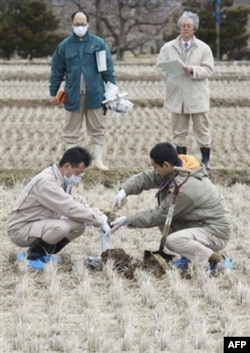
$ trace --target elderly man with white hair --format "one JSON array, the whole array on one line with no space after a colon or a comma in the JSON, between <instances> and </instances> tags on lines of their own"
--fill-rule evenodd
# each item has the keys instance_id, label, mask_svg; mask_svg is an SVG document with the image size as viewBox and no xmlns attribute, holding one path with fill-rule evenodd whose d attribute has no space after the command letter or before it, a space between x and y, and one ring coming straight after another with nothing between
<instances>
[{"instance_id":1,"label":"elderly man with white hair","mask_svg":"<svg viewBox=\"0 0 250 353\"><path fill-rule=\"evenodd\" d=\"M161 49L157 60L157 64L171 60L179 59L184 63L183 74L177 77L169 77L165 72L161 72L166 83L166 97L165 106L171 112L172 126L172 134L173 142L179 154L187 154L187 138L189 131L189 124L192 119L194 137L200 149L202 158L200 159L208 171L210 168L209 161L210 157L211 139L211 134L209 126L209 111L210 107L209 100L209 85L208 78L212 75L214 68L214 61L212 52L209 46L205 43L197 38L194 34L198 29L199 25L199 19L196 13L185 11L178 20L178 26L180 30L180 35L171 41L164 44Z\"/></svg>"}]
</instances>

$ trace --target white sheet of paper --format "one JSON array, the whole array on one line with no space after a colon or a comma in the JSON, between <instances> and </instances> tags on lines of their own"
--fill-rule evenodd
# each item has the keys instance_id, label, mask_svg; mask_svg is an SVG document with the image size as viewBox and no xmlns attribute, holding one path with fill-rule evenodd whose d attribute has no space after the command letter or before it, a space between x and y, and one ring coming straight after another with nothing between
<instances>
[{"instance_id":1,"label":"white sheet of paper","mask_svg":"<svg viewBox=\"0 0 250 353\"><path fill-rule=\"evenodd\" d=\"M97 51L96 54L96 58L98 70L98 72L106 71L107 70L106 55L106 51L104 50L100 51Z\"/></svg>"},{"instance_id":2,"label":"white sheet of paper","mask_svg":"<svg viewBox=\"0 0 250 353\"><path fill-rule=\"evenodd\" d=\"M183 69L186 66L181 60L177 59L175 60L170 60L165 62L161 62L157 64L157 67L165 70L168 76L172 78L180 76L184 74L185 73Z\"/></svg>"}]
</instances>

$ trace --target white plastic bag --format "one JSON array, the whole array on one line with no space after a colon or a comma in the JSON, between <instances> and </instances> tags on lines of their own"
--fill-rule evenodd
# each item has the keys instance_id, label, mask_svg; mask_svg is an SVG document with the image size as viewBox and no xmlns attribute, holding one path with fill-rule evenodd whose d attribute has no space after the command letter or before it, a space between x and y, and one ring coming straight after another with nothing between
<instances>
[{"instance_id":1,"label":"white plastic bag","mask_svg":"<svg viewBox=\"0 0 250 353\"><path fill-rule=\"evenodd\" d=\"M120 100L109 103L109 108L114 112L120 114L124 114L129 110L133 108L133 103L131 101L123 99L118 99Z\"/></svg>"},{"instance_id":2,"label":"white plastic bag","mask_svg":"<svg viewBox=\"0 0 250 353\"><path fill-rule=\"evenodd\" d=\"M101 103L106 103L111 102L117 99L118 99L118 91L119 91L117 86L109 81L108 82L104 84L105 88L105 92L104 95L106 99Z\"/></svg>"},{"instance_id":3,"label":"white plastic bag","mask_svg":"<svg viewBox=\"0 0 250 353\"><path fill-rule=\"evenodd\" d=\"M105 85L105 92L104 94L106 99L101 103L105 104L107 103L110 109L115 113L119 114L123 114L127 112L128 110L132 109L134 104L130 101L123 98L127 95L127 92L121 93L119 93L118 87L114 84L108 81Z\"/></svg>"},{"instance_id":4,"label":"white plastic bag","mask_svg":"<svg viewBox=\"0 0 250 353\"><path fill-rule=\"evenodd\" d=\"M103 252L108 249L112 248L112 238L111 234L107 235L104 235L103 231L100 228L99 232L100 242L101 247L101 251Z\"/></svg>"}]
</instances>

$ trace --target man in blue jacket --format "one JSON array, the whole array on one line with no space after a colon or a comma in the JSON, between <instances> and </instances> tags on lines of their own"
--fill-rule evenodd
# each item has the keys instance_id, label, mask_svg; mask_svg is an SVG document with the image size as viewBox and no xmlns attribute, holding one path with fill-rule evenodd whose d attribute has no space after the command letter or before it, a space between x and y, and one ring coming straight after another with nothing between
<instances>
[{"instance_id":1,"label":"man in blue jacket","mask_svg":"<svg viewBox=\"0 0 250 353\"><path fill-rule=\"evenodd\" d=\"M50 82L49 90L52 104L57 104L56 96L62 82L65 80L65 84L66 100L64 104L65 112L65 117L63 129L63 138L66 145L67 149L75 146L79 144L80 134L84 116L85 117L87 133L90 138L90 142L92 146L95 166L101 170L109 170L103 163L102 159L105 142L105 128L103 116L104 112L102 102L105 99L104 94L104 83L110 82L116 84L112 57L109 48L103 39L89 32L89 15L84 11L78 11L72 14L72 23L73 33L69 36L59 43L52 56ZM101 56L103 58L102 67L98 66L98 62Z\"/></svg>"}]
</instances>

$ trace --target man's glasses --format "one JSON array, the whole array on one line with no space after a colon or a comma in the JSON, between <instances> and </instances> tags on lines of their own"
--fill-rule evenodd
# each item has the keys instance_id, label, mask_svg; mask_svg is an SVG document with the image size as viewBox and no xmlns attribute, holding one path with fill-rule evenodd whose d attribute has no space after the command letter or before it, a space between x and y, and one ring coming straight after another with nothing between
<instances>
[{"instance_id":1,"label":"man's glasses","mask_svg":"<svg viewBox=\"0 0 250 353\"><path fill-rule=\"evenodd\" d=\"M74 27L87 26L87 23L73 23L73 25Z\"/></svg>"},{"instance_id":2,"label":"man's glasses","mask_svg":"<svg viewBox=\"0 0 250 353\"><path fill-rule=\"evenodd\" d=\"M181 28L185 28L189 29L193 28L193 25L191 24L183 24L182 23Z\"/></svg>"}]
</instances>

